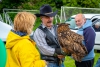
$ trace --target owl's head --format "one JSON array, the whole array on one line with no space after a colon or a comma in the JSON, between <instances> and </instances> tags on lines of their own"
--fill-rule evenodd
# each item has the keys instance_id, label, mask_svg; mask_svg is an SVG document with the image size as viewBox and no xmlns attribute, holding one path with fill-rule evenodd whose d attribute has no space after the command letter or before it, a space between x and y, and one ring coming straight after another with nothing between
<instances>
[{"instance_id":1,"label":"owl's head","mask_svg":"<svg viewBox=\"0 0 100 67\"><path fill-rule=\"evenodd\" d=\"M65 23L60 23L59 25L58 23L57 32L58 33L60 33L65 31L69 31L70 30L69 25L71 24Z\"/></svg>"}]
</instances>

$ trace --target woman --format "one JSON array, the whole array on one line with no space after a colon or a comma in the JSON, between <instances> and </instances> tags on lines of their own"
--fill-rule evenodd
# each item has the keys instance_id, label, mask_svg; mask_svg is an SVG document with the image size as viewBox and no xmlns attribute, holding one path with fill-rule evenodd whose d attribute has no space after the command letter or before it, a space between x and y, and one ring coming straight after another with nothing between
<instances>
[{"instance_id":1,"label":"woman","mask_svg":"<svg viewBox=\"0 0 100 67\"><path fill-rule=\"evenodd\" d=\"M46 65L45 61L44 60L40 60L40 55L37 49L36 48L35 44L36 44L35 42L31 40L29 36L32 31L32 29L34 25L36 19L35 15L32 14L27 12L20 12L15 16L14 21L14 30L11 30L8 35L6 44L7 54L7 60L6 67L45 67Z\"/></svg>"}]
</instances>

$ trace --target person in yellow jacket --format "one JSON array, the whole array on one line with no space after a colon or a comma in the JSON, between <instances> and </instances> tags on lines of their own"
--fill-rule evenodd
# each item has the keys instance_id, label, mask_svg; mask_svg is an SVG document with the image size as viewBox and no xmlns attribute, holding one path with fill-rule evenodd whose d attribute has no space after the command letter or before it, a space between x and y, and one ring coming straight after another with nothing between
<instances>
[{"instance_id":1,"label":"person in yellow jacket","mask_svg":"<svg viewBox=\"0 0 100 67\"><path fill-rule=\"evenodd\" d=\"M46 67L46 63L45 61L40 59L40 54L36 48L35 44L37 44L32 40L31 40L29 36L32 31L32 29L34 25L36 18L36 16L35 15L28 12L20 12L15 16L14 21L14 29L11 30L8 35L6 43L7 57L6 67Z\"/></svg>"}]
</instances>

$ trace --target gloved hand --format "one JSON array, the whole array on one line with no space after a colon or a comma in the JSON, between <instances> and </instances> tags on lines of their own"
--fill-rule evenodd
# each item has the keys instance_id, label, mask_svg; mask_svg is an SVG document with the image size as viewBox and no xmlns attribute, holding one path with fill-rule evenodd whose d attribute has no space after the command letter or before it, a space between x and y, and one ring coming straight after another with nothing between
<instances>
[{"instance_id":1,"label":"gloved hand","mask_svg":"<svg viewBox=\"0 0 100 67\"><path fill-rule=\"evenodd\" d=\"M59 55L63 55L62 52L62 51L60 48L56 48L55 51L56 54Z\"/></svg>"},{"instance_id":2,"label":"gloved hand","mask_svg":"<svg viewBox=\"0 0 100 67\"><path fill-rule=\"evenodd\" d=\"M55 51L54 56L60 55L67 56L65 55L71 56L71 54L64 48L62 48L62 51L60 48L56 48Z\"/></svg>"},{"instance_id":3,"label":"gloved hand","mask_svg":"<svg viewBox=\"0 0 100 67\"><path fill-rule=\"evenodd\" d=\"M58 58L61 59L65 58L65 56L63 55L57 55Z\"/></svg>"}]
</instances>

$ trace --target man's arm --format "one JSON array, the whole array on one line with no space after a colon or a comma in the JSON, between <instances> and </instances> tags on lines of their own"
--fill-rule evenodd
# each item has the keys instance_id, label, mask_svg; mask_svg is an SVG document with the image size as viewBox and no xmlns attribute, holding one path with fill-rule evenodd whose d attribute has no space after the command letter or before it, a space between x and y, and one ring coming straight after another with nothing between
<instances>
[{"instance_id":1,"label":"man's arm","mask_svg":"<svg viewBox=\"0 0 100 67\"><path fill-rule=\"evenodd\" d=\"M34 39L37 44L37 46L42 54L46 55L53 56L55 52L55 48L53 48L49 46L48 45L45 39L46 35L43 31L38 28L37 28L35 32L34 33Z\"/></svg>"},{"instance_id":2,"label":"man's arm","mask_svg":"<svg viewBox=\"0 0 100 67\"><path fill-rule=\"evenodd\" d=\"M93 49L95 42L95 37L96 35L94 30L90 27L88 27L88 28L84 30L84 35L85 45L88 51L88 53Z\"/></svg>"}]
</instances>

